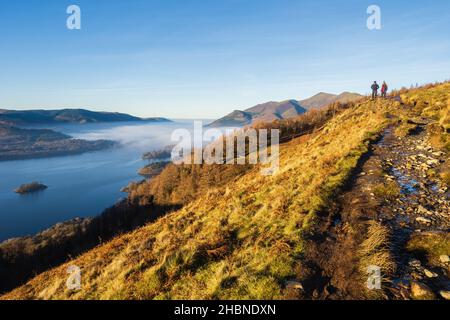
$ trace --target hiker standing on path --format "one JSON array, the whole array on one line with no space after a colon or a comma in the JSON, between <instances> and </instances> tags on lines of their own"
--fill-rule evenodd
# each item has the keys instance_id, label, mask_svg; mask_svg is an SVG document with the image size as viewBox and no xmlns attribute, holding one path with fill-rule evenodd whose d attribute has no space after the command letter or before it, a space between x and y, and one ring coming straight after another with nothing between
<instances>
[{"instance_id":1,"label":"hiker standing on path","mask_svg":"<svg viewBox=\"0 0 450 320\"><path fill-rule=\"evenodd\" d=\"M375 80L371 87L372 91L372 99L375 100L377 98L378 94L378 89L380 88L376 81Z\"/></svg>"},{"instance_id":2,"label":"hiker standing on path","mask_svg":"<svg viewBox=\"0 0 450 320\"><path fill-rule=\"evenodd\" d=\"M381 90L381 94L382 98L386 98L387 95L388 87L385 81L384 80L382 86Z\"/></svg>"}]
</instances>

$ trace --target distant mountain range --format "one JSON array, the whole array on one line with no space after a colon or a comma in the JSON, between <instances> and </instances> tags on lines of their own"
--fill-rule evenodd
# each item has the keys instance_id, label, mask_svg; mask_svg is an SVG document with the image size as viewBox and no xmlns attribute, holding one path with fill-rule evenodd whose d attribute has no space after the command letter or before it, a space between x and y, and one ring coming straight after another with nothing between
<instances>
[{"instance_id":1,"label":"distant mountain range","mask_svg":"<svg viewBox=\"0 0 450 320\"><path fill-rule=\"evenodd\" d=\"M244 111L236 110L229 114L209 124L208 127L239 127L251 124L259 121L266 122L277 120L293 118L302 114L311 109L319 109L328 105L334 102L341 102L343 103L357 100L361 98L362 96L356 93L345 92L338 95L320 92L320 93L307 99L299 101L295 100L288 100L280 102L269 102L257 105Z\"/></svg>"},{"instance_id":2,"label":"distant mountain range","mask_svg":"<svg viewBox=\"0 0 450 320\"><path fill-rule=\"evenodd\" d=\"M122 113L102 112L96 112L83 109L42 110L31 110L21 111L0 109L0 125L19 125L42 124L69 123L79 123L112 122L135 121L169 122L170 120L163 118L141 118Z\"/></svg>"}]
</instances>

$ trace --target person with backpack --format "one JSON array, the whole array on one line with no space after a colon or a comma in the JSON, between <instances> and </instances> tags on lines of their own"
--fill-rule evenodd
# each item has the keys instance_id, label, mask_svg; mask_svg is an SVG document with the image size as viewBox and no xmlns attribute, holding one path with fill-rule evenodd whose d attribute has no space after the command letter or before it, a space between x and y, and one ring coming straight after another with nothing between
<instances>
[{"instance_id":1,"label":"person with backpack","mask_svg":"<svg viewBox=\"0 0 450 320\"><path fill-rule=\"evenodd\" d=\"M388 87L385 81L384 80L382 86L381 90L381 94L382 98L386 98L387 95Z\"/></svg>"},{"instance_id":2,"label":"person with backpack","mask_svg":"<svg viewBox=\"0 0 450 320\"><path fill-rule=\"evenodd\" d=\"M380 88L376 81L375 80L371 87L372 91L372 99L375 100L377 98L378 94L378 89Z\"/></svg>"}]
</instances>

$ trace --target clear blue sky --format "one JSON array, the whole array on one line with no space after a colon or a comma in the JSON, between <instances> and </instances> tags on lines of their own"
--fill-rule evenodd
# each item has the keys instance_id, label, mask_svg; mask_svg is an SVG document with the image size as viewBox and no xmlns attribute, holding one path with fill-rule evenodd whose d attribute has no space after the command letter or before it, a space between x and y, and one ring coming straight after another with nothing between
<instances>
[{"instance_id":1,"label":"clear blue sky","mask_svg":"<svg viewBox=\"0 0 450 320\"><path fill-rule=\"evenodd\" d=\"M281 0L45 0L0 0L0 107L15 109L82 107L94 110L119 111L141 116L163 116L175 118L215 118L236 109L243 109L264 101L306 98L320 91L336 93L347 91L366 93L373 80L386 81L394 88L450 78L450 1L371 0L321 1ZM382 12L382 30L372 32L366 28L367 8L370 4L380 5ZM73 31L66 29L66 9L71 4L80 5L82 12L82 29Z\"/></svg>"}]
</instances>

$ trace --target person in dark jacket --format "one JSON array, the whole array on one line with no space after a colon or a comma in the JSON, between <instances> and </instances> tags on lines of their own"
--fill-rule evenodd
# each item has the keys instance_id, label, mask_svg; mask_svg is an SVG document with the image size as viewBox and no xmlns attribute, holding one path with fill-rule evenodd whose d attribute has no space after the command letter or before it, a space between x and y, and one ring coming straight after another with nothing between
<instances>
[{"instance_id":1,"label":"person in dark jacket","mask_svg":"<svg viewBox=\"0 0 450 320\"><path fill-rule=\"evenodd\" d=\"M373 100L377 98L378 94L378 89L380 88L376 81L375 80L371 87L372 91L372 98Z\"/></svg>"},{"instance_id":2,"label":"person in dark jacket","mask_svg":"<svg viewBox=\"0 0 450 320\"><path fill-rule=\"evenodd\" d=\"M381 90L381 94L382 98L386 98L387 95L388 87L385 81L384 80L382 86Z\"/></svg>"}]
</instances>

